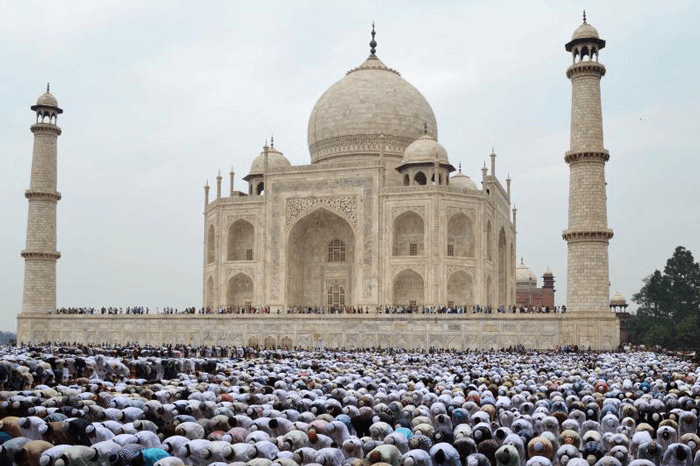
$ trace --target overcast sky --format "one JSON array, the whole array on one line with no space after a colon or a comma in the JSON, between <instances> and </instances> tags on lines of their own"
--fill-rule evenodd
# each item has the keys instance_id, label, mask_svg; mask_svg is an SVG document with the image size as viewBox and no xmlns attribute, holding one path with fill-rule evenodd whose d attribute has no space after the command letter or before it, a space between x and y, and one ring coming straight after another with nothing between
<instances>
[{"instance_id":1,"label":"overcast sky","mask_svg":"<svg viewBox=\"0 0 700 466\"><path fill-rule=\"evenodd\" d=\"M58 190L64 195L58 206L58 306L202 306L203 185L221 169L227 193L229 170L234 167L238 189L266 138L274 133L275 145L294 165L310 163L305 130L311 110L324 91L367 57L372 20L377 23L377 55L423 93L433 108L450 161L476 180L493 146L497 154L497 176L513 178L512 202L518 210L517 253L539 278L549 265L557 280L557 304L566 303L566 245L560 236L567 223L568 168L563 159L569 144L571 86L564 73L572 58L563 48L580 22L583 8L607 45L599 57L608 69L601 85L606 149L612 154L607 166L608 224L616 233L610 244L610 291L630 298L642 285L643 278L663 266L679 244L700 255L699 161L700 125L700 61L698 57L700 2L578 1L525 2L468 1L238 2L228 1L0 1L0 295L2 299L0 330L16 330L16 314L21 310L27 204L33 137L28 127L35 121L30 107L44 91L47 81L64 112L58 120L63 132L58 141Z\"/></svg>"}]
</instances>

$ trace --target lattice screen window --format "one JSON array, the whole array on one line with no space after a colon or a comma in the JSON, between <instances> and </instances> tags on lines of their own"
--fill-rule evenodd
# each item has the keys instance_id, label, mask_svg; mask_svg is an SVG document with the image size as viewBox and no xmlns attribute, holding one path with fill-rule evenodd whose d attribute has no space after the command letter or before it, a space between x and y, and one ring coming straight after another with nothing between
<instances>
[{"instance_id":1,"label":"lattice screen window","mask_svg":"<svg viewBox=\"0 0 700 466\"><path fill-rule=\"evenodd\" d=\"M447 307L450 308L454 308L454 301L448 301L447 303Z\"/></svg>"},{"instance_id":2,"label":"lattice screen window","mask_svg":"<svg viewBox=\"0 0 700 466\"><path fill-rule=\"evenodd\" d=\"M418 249L418 245L416 243L413 243L409 244L409 255L412 256L417 256Z\"/></svg>"},{"instance_id":3,"label":"lattice screen window","mask_svg":"<svg viewBox=\"0 0 700 466\"><path fill-rule=\"evenodd\" d=\"M346 248L345 244L342 240L336 239L329 243L328 250L328 262L345 262L346 256Z\"/></svg>"},{"instance_id":4,"label":"lattice screen window","mask_svg":"<svg viewBox=\"0 0 700 466\"><path fill-rule=\"evenodd\" d=\"M417 301L413 300L412 300L410 301L409 302L409 307L416 307L417 305Z\"/></svg>"},{"instance_id":5,"label":"lattice screen window","mask_svg":"<svg viewBox=\"0 0 700 466\"><path fill-rule=\"evenodd\" d=\"M447 249L447 256L451 256L450 257L454 256L454 244L448 244Z\"/></svg>"},{"instance_id":6,"label":"lattice screen window","mask_svg":"<svg viewBox=\"0 0 700 466\"><path fill-rule=\"evenodd\" d=\"M247 249L246 252L246 260L253 260L253 250L251 249Z\"/></svg>"},{"instance_id":7,"label":"lattice screen window","mask_svg":"<svg viewBox=\"0 0 700 466\"><path fill-rule=\"evenodd\" d=\"M328 298L327 303L328 307L341 307L345 305L345 292L344 287L338 285L334 285L328 288Z\"/></svg>"}]
</instances>

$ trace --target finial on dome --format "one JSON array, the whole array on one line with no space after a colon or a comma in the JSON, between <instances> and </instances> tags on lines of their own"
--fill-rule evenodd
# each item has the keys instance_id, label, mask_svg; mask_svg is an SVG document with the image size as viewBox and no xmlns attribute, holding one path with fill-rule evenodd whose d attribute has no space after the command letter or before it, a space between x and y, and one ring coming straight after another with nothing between
<instances>
[{"instance_id":1,"label":"finial on dome","mask_svg":"<svg viewBox=\"0 0 700 466\"><path fill-rule=\"evenodd\" d=\"M428 134L427 123L428 122L424 122L424 135L427 135Z\"/></svg>"},{"instance_id":2,"label":"finial on dome","mask_svg":"<svg viewBox=\"0 0 700 466\"><path fill-rule=\"evenodd\" d=\"M273 149L274 147L274 137L275 136L271 135L271 140L270 145Z\"/></svg>"},{"instance_id":3,"label":"finial on dome","mask_svg":"<svg viewBox=\"0 0 700 466\"><path fill-rule=\"evenodd\" d=\"M461 161L459 164L459 172L461 175Z\"/></svg>"},{"instance_id":4,"label":"finial on dome","mask_svg":"<svg viewBox=\"0 0 700 466\"><path fill-rule=\"evenodd\" d=\"M373 21L372 26L372 30L371 34L372 38L371 42L369 44L371 48L370 49L371 55L374 56L376 52L376 49L377 43L375 40L375 33L376 35L375 29L375 25Z\"/></svg>"},{"instance_id":5,"label":"finial on dome","mask_svg":"<svg viewBox=\"0 0 700 466\"><path fill-rule=\"evenodd\" d=\"M586 13L584 8L583 13L583 23L586 24L587 24L586 19Z\"/></svg>"},{"instance_id":6,"label":"finial on dome","mask_svg":"<svg viewBox=\"0 0 700 466\"><path fill-rule=\"evenodd\" d=\"M47 83L47 94L50 90L50 85L51 84Z\"/></svg>"}]
</instances>

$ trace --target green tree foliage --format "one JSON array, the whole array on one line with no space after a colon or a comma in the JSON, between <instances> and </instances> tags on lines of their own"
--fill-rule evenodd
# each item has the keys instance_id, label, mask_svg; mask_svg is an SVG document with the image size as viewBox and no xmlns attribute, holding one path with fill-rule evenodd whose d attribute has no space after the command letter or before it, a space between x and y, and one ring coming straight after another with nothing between
<instances>
[{"instance_id":1,"label":"green tree foliage","mask_svg":"<svg viewBox=\"0 0 700 466\"><path fill-rule=\"evenodd\" d=\"M637 314L630 319L630 329L636 342L648 345L660 345L668 349L695 350L700 354L700 264L695 262L691 252L680 246L675 249L673 256L667 260L663 273L657 270L651 275L644 279L644 285L639 292L634 295L633 299L639 306Z\"/></svg>"}]
</instances>

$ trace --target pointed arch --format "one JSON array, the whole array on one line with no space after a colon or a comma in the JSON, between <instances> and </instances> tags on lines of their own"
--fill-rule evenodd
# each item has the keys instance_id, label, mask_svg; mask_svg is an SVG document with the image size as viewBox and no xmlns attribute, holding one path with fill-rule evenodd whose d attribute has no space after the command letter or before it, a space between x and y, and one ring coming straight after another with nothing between
<instances>
[{"instance_id":1,"label":"pointed arch","mask_svg":"<svg viewBox=\"0 0 700 466\"><path fill-rule=\"evenodd\" d=\"M420 171L415 174L414 179L414 183L418 185L426 185L427 183L427 179L425 174L421 171Z\"/></svg>"},{"instance_id":2,"label":"pointed arch","mask_svg":"<svg viewBox=\"0 0 700 466\"><path fill-rule=\"evenodd\" d=\"M229 279L227 291L227 306L234 308L247 307L252 303L254 294L254 287L252 279L243 273L239 273Z\"/></svg>"},{"instance_id":3,"label":"pointed arch","mask_svg":"<svg viewBox=\"0 0 700 466\"><path fill-rule=\"evenodd\" d=\"M403 213L396 218L393 223L393 233L392 256L422 256L424 253L424 222L422 217L416 213L410 210Z\"/></svg>"},{"instance_id":4,"label":"pointed arch","mask_svg":"<svg viewBox=\"0 0 700 466\"><path fill-rule=\"evenodd\" d=\"M491 306L493 305L492 292L492 280L490 276L487 278L486 291L486 302L487 306Z\"/></svg>"},{"instance_id":5,"label":"pointed arch","mask_svg":"<svg viewBox=\"0 0 700 466\"><path fill-rule=\"evenodd\" d=\"M509 298L510 304L515 304L516 298L514 291L513 284L513 276L514 278L516 264L515 263L516 259L515 246L513 240L510 243L510 261L508 265L509 281L508 279L509 287Z\"/></svg>"},{"instance_id":6,"label":"pointed arch","mask_svg":"<svg viewBox=\"0 0 700 466\"><path fill-rule=\"evenodd\" d=\"M498 299L497 306L505 306L508 304L507 293L507 246L504 228L501 228L499 233L498 246Z\"/></svg>"},{"instance_id":7,"label":"pointed arch","mask_svg":"<svg viewBox=\"0 0 700 466\"><path fill-rule=\"evenodd\" d=\"M205 304L206 307L213 307L215 302L214 292L214 282L213 277L210 276L207 281Z\"/></svg>"},{"instance_id":8,"label":"pointed arch","mask_svg":"<svg viewBox=\"0 0 700 466\"><path fill-rule=\"evenodd\" d=\"M471 276L464 271L457 271L448 278L447 285L447 301L453 303L454 307L471 306L474 304L473 299L473 282Z\"/></svg>"},{"instance_id":9,"label":"pointed arch","mask_svg":"<svg viewBox=\"0 0 700 466\"><path fill-rule=\"evenodd\" d=\"M292 339L286 336L280 341L280 343L281 349L286 350L291 350L293 346Z\"/></svg>"},{"instance_id":10,"label":"pointed arch","mask_svg":"<svg viewBox=\"0 0 700 466\"><path fill-rule=\"evenodd\" d=\"M474 249L473 226L472 221L465 213L457 213L449 219L448 223L447 234L448 256L452 255L456 257L473 257L474 253ZM451 248L453 254L449 254Z\"/></svg>"},{"instance_id":11,"label":"pointed arch","mask_svg":"<svg viewBox=\"0 0 700 466\"><path fill-rule=\"evenodd\" d=\"M228 232L228 237L227 246L228 254L227 259L230 261L253 260L254 254L254 228L251 223L243 219L239 219L230 226Z\"/></svg>"},{"instance_id":12,"label":"pointed arch","mask_svg":"<svg viewBox=\"0 0 700 466\"><path fill-rule=\"evenodd\" d=\"M321 207L319 207L297 221L292 228L287 241L288 260L287 281L287 302L291 305L302 307L307 306L317 307L327 306L329 288L334 285L343 288L345 305L352 305L353 274L355 258L355 234L349 222L338 214Z\"/></svg>"},{"instance_id":13,"label":"pointed arch","mask_svg":"<svg viewBox=\"0 0 700 466\"><path fill-rule=\"evenodd\" d=\"M269 336L265 338L264 343L264 347L268 349L275 349L277 345L277 341L274 336Z\"/></svg>"},{"instance_id":14,"label":"pointed arch","mask_svg":"<svg viewBox=\"0 0 700 466\"><path fill-rule=\"evenodd\" d=\"M208 229L207 238L207 263L209 264L215 262L216 254L216 235L215 230L213 225L210 225Z\"/></svg>"},{"instance_id":15,"label":"pointed arch","mask_svg":"<svg viewBox=\"0 0 700 466\"><path fill-rule=\"evenodd\" d=\"M417 272L409 269L401 271L394 279L393 286L393 304L399 306L406 306L414 304L420 306L425 303L424 290L424 280Z\"/></svg>"}]
</instances>

